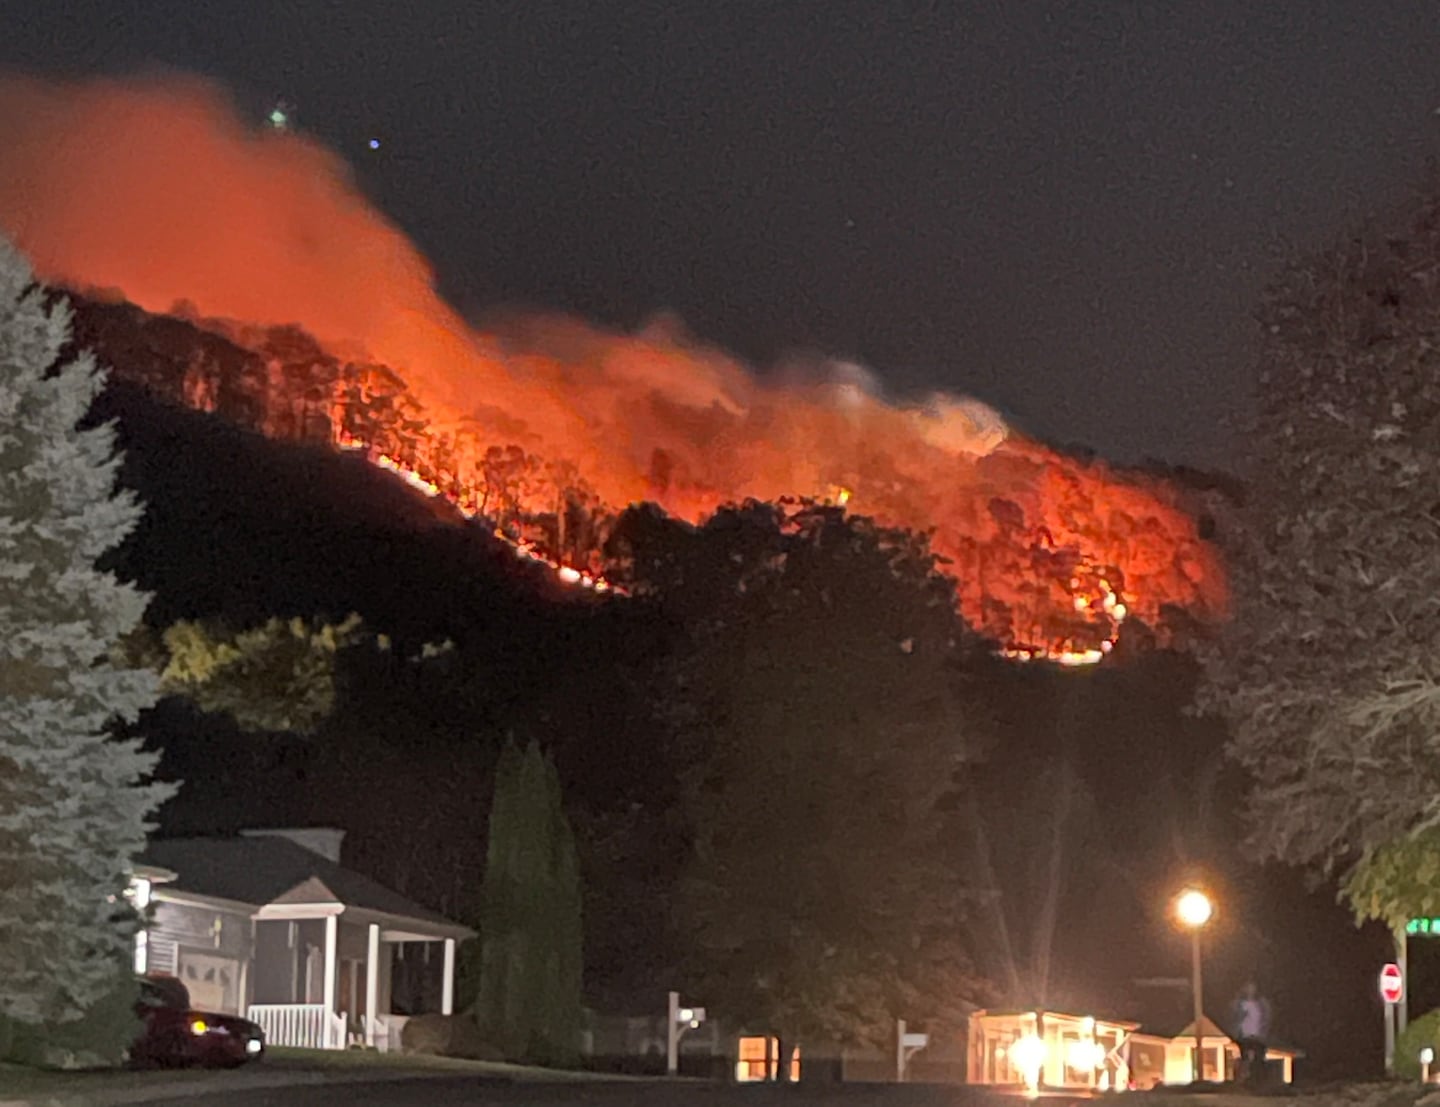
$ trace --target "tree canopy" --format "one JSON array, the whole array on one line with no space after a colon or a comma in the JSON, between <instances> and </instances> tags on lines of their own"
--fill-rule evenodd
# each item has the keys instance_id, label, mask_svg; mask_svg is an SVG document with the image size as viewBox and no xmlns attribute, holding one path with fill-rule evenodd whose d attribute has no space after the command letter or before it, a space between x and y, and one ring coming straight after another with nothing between
<instances>
[{"instance_id":1,"label":"tree canopy","mask_svg":"<svg viewBox=\"0 0 1440 1107\"><path fill-rule=\"evenodd\" d=\"M685 590L687 634L666 664L670 717L682 769L682 804L694 848L674 903L692 993L734 1020L796 1040L883 1041L897 1017L942 1020L977 991L962 939L967 887L946 844L955 774L973 750L957 692L966 632L956 613L953 584L937 572L924 540L817 504L748 505L719 511L704 528L666 543L655 529L619 527L639 566Z\"/></svg>"},{"instance_id":2,"label":"tree canopy","mask_svg":"<svg viewBox=\"0 0 1440 1107\"><path fill-rule=\"evenodd\" d=\"M128 644L129 655L159 672L161 695L183 695L203 711L230 715L245 730L309 732L333 710L336 696L336 654L360 639L362 623L356 614L340 623L330 624L297 618L271 618L261 624L235 633L214 622L181 620L156 635L148 631Z\"/></svg>"},{"instance_id":3,"label":"tree canopy","mask_svg":"<svg viewBox=\"0 0 1440 1107\"><path fill-rule=\"evenodd\" d=\"M145 843L148 816L169 790L147 782L157 759L136 740L111 737L115 720L131 721L156 700L154 674L112 659L111 650L140 622L148 597L95 564L125 539L142 514L135 496L115 490L117 461L112 426L82 427L104 378L88 354L60 361L69 337L69 311L48 304L23 260L0 239L0 593L0 981L0 1019L31 1025L79 1020L130 972L131 943L138 921L123 899L129 867Z\"/></svg>"},{"instance_id":4,"label":"tree canopy","mask_svg":"<svg viewBox=\"0 0 1440 1107\"><path fill-rule=\"evenodd\" d=\"M1260 376L1250 435L1249 494L1243 513L1225 528L1234 577L1233 624L1209 661L1213 684L1202 705L1225 712L1233 726L1232 752L1255 778L1249 811L1253 843L1262 856L1328 868L1342 866L1440 820L1440 541L1440 499L1433 480L1440 463L1440 250L1440 192L1412 203L1388 228L1368 229L1308 263L1295 265L1273 289L1261 311Z\"/></svg>"}]
</instances>

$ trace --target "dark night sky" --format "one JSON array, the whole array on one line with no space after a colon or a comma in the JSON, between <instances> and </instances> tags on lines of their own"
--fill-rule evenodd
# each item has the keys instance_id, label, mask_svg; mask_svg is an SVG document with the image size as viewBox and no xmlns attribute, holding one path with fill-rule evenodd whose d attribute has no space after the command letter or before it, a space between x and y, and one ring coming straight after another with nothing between
<instances>
[{"instance_id":1,"label":"dark night sky","mask_svg":"<svg viewBox=\"0 0 1440 1107\"><path fill-rule=\"evenodd\" d=\"M1045 439L1090 444L1108 455L1222 464L1233 441L1220 422L1245 404L1249 305L1288 242L1319 242L1418 180L1440 143L1440 9L1428 2L1127 4L795 2L781 4L513 2L110 3L0 1L0 67L80 74L178 67L226 82L258 120L278 95L295 102L299 120L358 163L362 184L435 260L445 292L467 312L505 301L558 307L624 326L673 308L699 332L765 365L797 347L863 360L895 391L937 388L975 394Z\"/></svg>"}]
</instances>

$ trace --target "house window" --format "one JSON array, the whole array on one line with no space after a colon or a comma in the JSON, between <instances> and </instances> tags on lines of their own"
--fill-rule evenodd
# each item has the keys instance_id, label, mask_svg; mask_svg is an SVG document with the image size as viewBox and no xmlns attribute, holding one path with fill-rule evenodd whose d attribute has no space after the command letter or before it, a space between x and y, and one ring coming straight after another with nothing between
<instances>
[{"instance_id":1,"label":"house window","mask_svg":"<svg viewBox=\"0 0 1440 1107\"><path fill-rule=\"evenodd\" d=\"M778 1059L779 1043L774 1037L749 1036L738 1039L736 1078L737 1082L755 1082L773 1079L778 1070ZM801 1069L800 1051L796 1049L793 1053L790 1068L790 1080L797 1083L800 1079Z\"/></svg>"},{"instance_id":2,"label":"house window","mask_svg":"<svg viewBox=\"0 0 1440 1107\"><path fill-rule=\"evenodd\" d=\"M769 1079L770 1065L770 1039L763 1037L744 1037L739 1039L736 1070L736 1082L748 1082L765 1081Z\"/></svg>"}]
</instances>

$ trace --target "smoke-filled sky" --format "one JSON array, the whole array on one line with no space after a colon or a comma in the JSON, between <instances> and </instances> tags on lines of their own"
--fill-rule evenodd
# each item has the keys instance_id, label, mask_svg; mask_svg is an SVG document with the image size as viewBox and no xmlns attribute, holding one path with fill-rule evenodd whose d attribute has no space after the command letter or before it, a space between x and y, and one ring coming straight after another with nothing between
<instances>
[{"instance_id":1,"label":"smoke-filled sky","mask_svg":"<svg viewBox=\"0 0 1440 1107\"><path fill-rule=\"evenodd\" d=\"M557 308L628 327L669 308L700 334L765 366L805 349L867 364L892 392L943 390L980 397L1041 438L1089 444L1107 455L1223 464L1234 444L1221 422L1245 404L1249 306L1286 242L1318 242L1417 181L1440 144L1440 17L1431 3L1261 5L1198 0L1182 5L983 3L917 6L834 0L821 4L435 2L424 4L112 3L0 1L0 67L76 77L174 68L219 79L258 121L283 96L299 121L355 163L360 184L433 260L444 292L467 315L508 303Z\"/></svg>"}]
</instances>

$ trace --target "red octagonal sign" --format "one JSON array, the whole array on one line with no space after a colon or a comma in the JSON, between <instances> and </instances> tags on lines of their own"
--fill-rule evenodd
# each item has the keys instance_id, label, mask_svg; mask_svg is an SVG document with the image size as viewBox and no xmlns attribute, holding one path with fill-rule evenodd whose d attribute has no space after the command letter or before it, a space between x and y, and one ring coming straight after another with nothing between
<instances>
[{"instance_id":1,"label":"red octagonal sign","mask_svg":"<svg viewBox=\"0 0 1440 1107\"><path fill-rule=\"evenodd\" d=\"M1404 986L1403 977L1399 966L1394 963L1388 963L1382 968L1379 978L1379 988L1382 999L1388 1004L1395 1004L1399 1002L1403 994Z\"/></svg>"}]
</instances>

